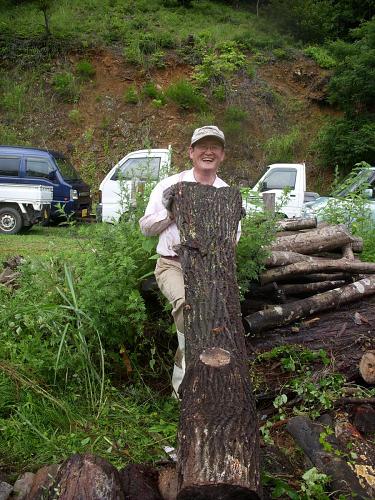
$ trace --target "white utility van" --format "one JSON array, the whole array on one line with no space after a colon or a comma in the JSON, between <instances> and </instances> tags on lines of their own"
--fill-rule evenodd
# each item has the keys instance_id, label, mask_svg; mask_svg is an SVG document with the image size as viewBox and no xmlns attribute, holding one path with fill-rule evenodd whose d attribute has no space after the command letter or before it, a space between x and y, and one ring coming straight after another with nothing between
<instances>
[{"instance_id":1,"label":"white utility van","mask_svg":"<svg viewBox=\"0 0 375 500\"><path fill-rule=\"evenodd\" d=\"M100 197L99 204L97 208L97 221L114 222L118 221L122 213L126 210L130 203L135 202L136 198L136 193L142 189L146 181L156 182L168 176L171 163L171 149L157 149L141 150L130 153L119 161L104 178L100 185Z\"/></svg>"},{"instance_id":2,"label":"white utility van","mask_svg":"<svg viewBox=\"0 0 375 500\"><path fill-rule=\"evenodd\" d=\"M106 176L100 184L100 200L97 209L97 221L114 222L118 220L123 212L129 207L129 201L135 203L137 191L141 191L146 180L158 181L170 175L171 159L171 148L166 149L158 149L142 150L130 153L118 162ZM278 211L288 217L300 217L304 202L313 200L319 196L315 193L306 193L306 177L305 164L273 164L268 167L265 173L254 186L244 200L246 210L258 209L255 199L264 193L275 193L276 208L280 203L286 188L288 188L288 194L284 203Z\"/></svg>"}]
</instances>

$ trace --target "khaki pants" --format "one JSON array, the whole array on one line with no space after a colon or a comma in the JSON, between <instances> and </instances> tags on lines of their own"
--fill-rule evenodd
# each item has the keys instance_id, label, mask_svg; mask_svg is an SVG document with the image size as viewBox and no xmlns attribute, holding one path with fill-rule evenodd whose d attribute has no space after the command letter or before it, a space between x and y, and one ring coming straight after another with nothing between
<instances>
[{"instance_id":1,"label":"khaki pants","mask_svg":"<svg viewBox=\"0 0 375 500\"><path fill-rule=\"evenodd\" d=\"M159 288L172 306L172 313L177 330L178 342L179 346L176 352L174 368L172 379L173 388L177 396L179 387L185 373L185 348L184 327L183 310L185 303L185 293L183 276L181 264L177 261L160 257L157 261L155 271L155 277Z\"/></svg>"}]
</instances>

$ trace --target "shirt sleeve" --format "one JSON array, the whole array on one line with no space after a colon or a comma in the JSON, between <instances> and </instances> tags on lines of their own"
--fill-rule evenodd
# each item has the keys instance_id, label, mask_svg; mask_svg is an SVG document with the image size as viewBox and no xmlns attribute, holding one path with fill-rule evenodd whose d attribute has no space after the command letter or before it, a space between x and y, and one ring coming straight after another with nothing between
<instances>
[{"instance_id":1,"label":"shirt sleeve","mask_svg":"<svg viewBox=\"0 0 375 500\"><path fill-rule=\"evenodd\" d=\"M166 187L162 183L158 183L151 193L150 198L143 217L139 221L141 232L146 236L154 236L159 234L167 228L171 224L175 221L169 217L169 213L162 203L162 196L163 192Z\"/></svg>"}]
</instances>

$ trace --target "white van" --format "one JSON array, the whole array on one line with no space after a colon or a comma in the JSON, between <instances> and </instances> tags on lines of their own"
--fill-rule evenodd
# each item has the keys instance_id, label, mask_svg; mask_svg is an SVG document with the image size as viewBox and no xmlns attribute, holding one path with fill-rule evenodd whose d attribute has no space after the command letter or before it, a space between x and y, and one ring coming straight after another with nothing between
<instances>
[{"instance_id":1,"label":"white van","mask_svg":"<svg viewBox=\"0 0 375 500\"><path fill-rule=\"evenodd\" d=\"M107 222L116 222L132 203L135 203L137 191L142 190L146 181L157 182L169 175L171 163L171 147L167 149L157 149L141 150L130 153L123 158L113 167L100 184L100 197L99 204L97 208L97 220Z\"/></svg>"}]
</instances>

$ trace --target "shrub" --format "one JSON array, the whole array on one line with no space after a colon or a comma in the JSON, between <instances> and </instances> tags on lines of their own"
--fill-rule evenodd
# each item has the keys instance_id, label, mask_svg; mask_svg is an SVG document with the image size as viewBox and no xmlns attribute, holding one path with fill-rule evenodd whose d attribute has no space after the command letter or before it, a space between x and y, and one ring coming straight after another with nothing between
<instances>
[{"instance_id":1,"label":"shrub","mask_svg":"<svg viewBox=\"0 0 375 500\"><path fill-rule=\"evenodd\" d=\"M329 53L325 48L317 46L308 46L304 51L305 54L315 60L320 67L329 69L336 66L336 61Z\"/></svg>"},{"instance_id":2,"label":"shrub","mask_svg":"<svg viewBox=\"0 0 375 500\"><path fill-rule=\"evenodd\" d=\"M65 102L78 102L80 93L79 86L73 74L69 72L65 71L54 75L52 81L52 86L56 94Z\"/></svg>"},{"instance_id":3,"label":"shrub","mask_svg":"<svg viewBox=\"0 0 375 500\"><path fill-rule=\"evenodd\" d=\"M126 103L133 104L137 104L139 100L139 97L137 89L135 85L132 85L126 89L124 93L124 99Z\"/></svg>"},{"instance_id":4,"label":"shrub","mask_svg":"<svg viewBox=\"0 0 375 500\"><path fill-rule=\"evenodd\" d=\"M27 85L24 83L16 83L11 86L9 81L9 85L0 98L0 106L2 107L13 116L17 117L21 116L24 110L26 95Z\"/></svg>"},{"instance_id":5,"label":"shrub","mask_svg":"<svg viewBox=\"0 0 375 500\"><path fill-rule=\"evenodd\" d=\"M76 65L76 70L79 76L83 79L90 79L95 76L96 71L94 67L90 61L86 60L80 60Z\"/></svg>"},{"instance_id":6,"label":"shrub","mask_svg":"<svg viewBox=\"0 0 375 500\"><path fill-rule=\"evenodd\" d=\"M295 157L297 145L300 139L300 129L295 125L289 133L272 137L266 142L265 147L266 155L268 163L275 163L282 162L284 163L293 162Z\"/></svg>"},{"instance_id":7,"label":"shrub","mask_svg":"<svg viewBox=\"0 0 375 500\"><path fill-rule=\"evenodd\" d=\"M144 55L140 47L138 39L134 39L124 48L123 53L126 60L130 63L138 66L142 66L144 63Z\"/></svg>"},{"instance_id":8,"label":"shrub","mask_svg":"<svg viewBox=\"0 0 375 500\"><path fill-rule=\"evenodd\" d=\"M165 99L164 95L162 91L158 89L154 82L149 82L145 83L142 89L142 95L147 97L151 99L158 100L163 104L165 103Z\"/></svg>"},{"instance_id":9,"label":"shrub","mask_svg":"<svg viewBox=\"0 0 375 500\"><path fill-rule=\"evenodd\" d=\"M81 123L82 119L82 117L78 109L71 109L68 114L69 120L73 123L77 125Z\"/></svg>"},{"instance_id":10,"label":"shrub","mask_svg":"<svg viewBox=\"0 0 375 500\"><path fill-rule=\"evenodd\" d=\"M185 110L190 109L200 111L204 109L206 105L205 99L189 81L185 79L182 79L169 86L166 92L167 97L178 105L180 108Z\"/></svg>"}]
</instances>

